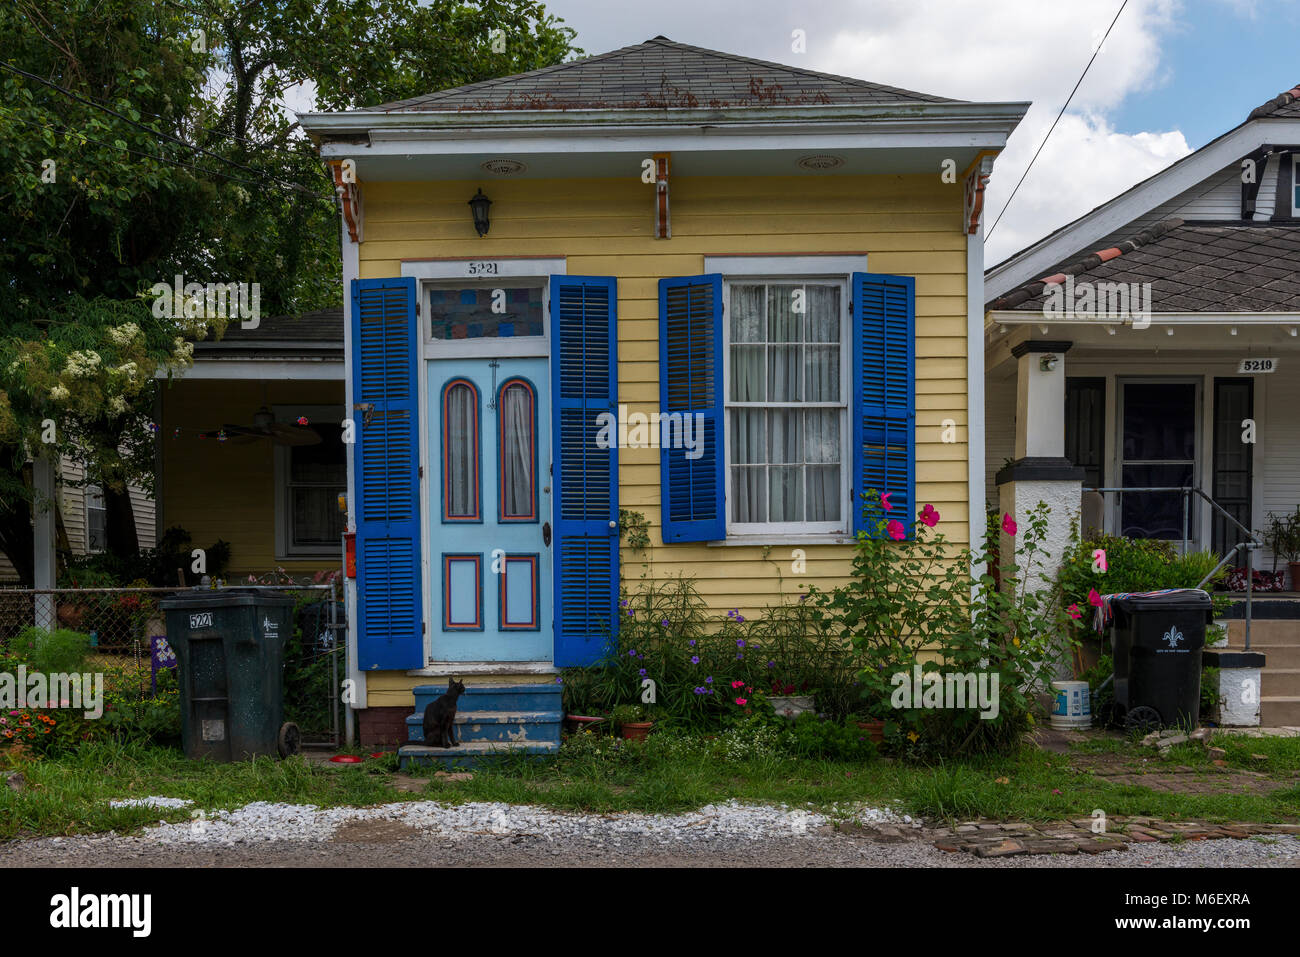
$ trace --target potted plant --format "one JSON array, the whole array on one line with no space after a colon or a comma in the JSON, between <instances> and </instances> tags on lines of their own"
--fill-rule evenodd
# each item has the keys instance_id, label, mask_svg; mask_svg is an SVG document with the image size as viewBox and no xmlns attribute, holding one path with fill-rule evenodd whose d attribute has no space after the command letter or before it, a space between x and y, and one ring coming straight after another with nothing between
<instances>
[{"instance_id":1,"label":"potted plant","mask_svg":"<svg viewBox=\"0 0 1300 957\"><path fill-rule=\"evenodd\" d=\"M645 739L654 723L645 710L638 704L616 706L611 715L611 722L619 728L621 737L630 740L641 740Z\"/></svg>"},{"instance_id":2,"label":"potted plant","mask_svg":"<svg viewBox=\"0 0 1300 957\"><path fill-rule=\"evenodd\" d=\"M794 681L783 677L778 677L773 679L767 700L773 707L777 715L793 720L803 713L815 710L815 699L813 695L802 693L810 691L806 680L796 687Z\"/></svg>"},{"instance_id":3,"label":"potted plant","mask_svg":"<svg viewBox=\"0 0 1300 957\"><path fill-rule=\"evenodd\" d=\"M1269 513L1267 528L1263 534L1273 556L1275 573L1278 559L1286 561L1289 567L1292 590L1300 590L1300 505L1297 505L1295 511L1290 514L1280 515Z\"/></svg>"}]
</instances>

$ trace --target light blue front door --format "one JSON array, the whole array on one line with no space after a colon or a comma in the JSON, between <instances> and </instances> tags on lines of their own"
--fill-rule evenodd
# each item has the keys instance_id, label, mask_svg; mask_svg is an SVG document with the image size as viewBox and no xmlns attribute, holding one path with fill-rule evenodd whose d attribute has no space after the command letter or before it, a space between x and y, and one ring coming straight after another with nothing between
<instances>
[{"instance_id":1,"label":"light blue front door","mask_svg":"<svg viewBox=\"0 0 1300 957\"><path fill-rule=\"evenodd\" d=\"M541 357L465 358L428 361L430 493L431 627L431 658L443 661L552 661L551 508L551 432L547 358Z\"/></svg>"}]
</instances>

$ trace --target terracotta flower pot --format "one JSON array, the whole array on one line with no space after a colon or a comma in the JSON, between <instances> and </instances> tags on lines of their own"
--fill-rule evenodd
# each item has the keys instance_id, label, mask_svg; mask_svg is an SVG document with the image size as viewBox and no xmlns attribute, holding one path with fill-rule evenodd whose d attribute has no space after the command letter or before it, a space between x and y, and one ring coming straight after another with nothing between
<instances>
[{"instance_id":1,"label":"terracotta flower pot","mask_svg":"<svg viewBox=\"0 0 1300 957\"><path fill-rule=\"evenodd\" d=\"M882 744L884 741L884 724L883 720L875 720L861 721L856 722L859 728L868 732L868 736L871 741L877 744Z\"/></svg>"},{"instance_id":2,"label":"terracotta flower pot","mask_svg":"<svg viewBox=\"0 0 1300 957\"><path fill-rule=\"evenodd\" d=\"M644 740L647 736L654 722L633 722L621 725L620 730L621 737L628 740Z\"/></svg>"},{"instance_id":3,"label":"terracotta flower pot","mask_svg":"<svg viewBox=\"0 0 1300 957\"><path fill-rule=\"evenodd\" d=\"M604 722L606 718L602 716L595 716L566 714L565 720L571 733L592 729Z\"/></svg>"}]
</instances>

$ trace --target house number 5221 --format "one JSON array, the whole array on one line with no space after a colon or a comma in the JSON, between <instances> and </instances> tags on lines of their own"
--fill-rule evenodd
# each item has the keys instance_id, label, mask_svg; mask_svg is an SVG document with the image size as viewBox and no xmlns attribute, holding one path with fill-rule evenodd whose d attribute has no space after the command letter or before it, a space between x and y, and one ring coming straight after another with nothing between
<instances>
[{"instance_id":1,"label":"house number 5221","mask_svg":"<svg viewBox=\"0 0 1300 957\"><path fill-rule=\"evenodd\" d=\"M467 264L469 276L480 276L495 275L499 274L499 263L487 261L472 261Z\"/></svg>"}]
</instances>

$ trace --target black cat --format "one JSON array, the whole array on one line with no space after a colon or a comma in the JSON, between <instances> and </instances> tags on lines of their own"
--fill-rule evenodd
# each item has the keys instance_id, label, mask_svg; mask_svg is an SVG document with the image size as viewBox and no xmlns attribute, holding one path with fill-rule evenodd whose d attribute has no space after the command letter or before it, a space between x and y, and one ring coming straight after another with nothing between
<instances>
[{"instance_id":1,"label":"black cat","mask_svg":"<svg viewBox=\"0 0 1300 957\"><path fill-rule=\"evenodd\" d=\"M425 707L423 718L423 743L427 746L446 748L455 747L459 744L454 735L454 725L457 709L457 700L465 690L465 684L452 678L449 682L448 691Z\"/></svg>"}]
</instances>

